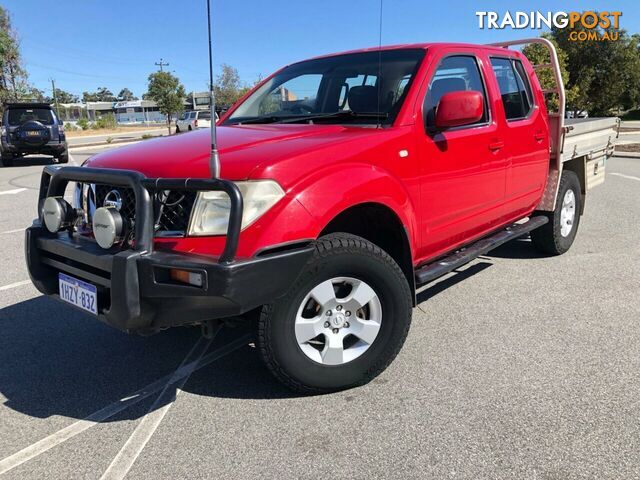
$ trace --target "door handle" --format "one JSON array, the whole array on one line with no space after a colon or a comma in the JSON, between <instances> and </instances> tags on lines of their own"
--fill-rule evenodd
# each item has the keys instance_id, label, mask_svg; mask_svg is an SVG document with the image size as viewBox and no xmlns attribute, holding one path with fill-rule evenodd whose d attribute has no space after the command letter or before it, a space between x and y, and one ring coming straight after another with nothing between
<instances>
[{"instance_id":1,"label":"door handle","mask_svg":"<svg viewBox=\"0 0 640 480\"><path fill-rule=\"evenodd\" d=\"M502 149L504 146L504 142L502 141L497 141L489 143L488 149L492 151L496 151Z\"/></svg>"},{"instance_id":2,"label":"door handle","mask_svg":"<svg viewBox=\"0 0 640 480\"><path fill-rule=\"evenodd\" d=\"M540 132L536 132L534 135L534 139L538 142L542 142L545 138L546 137L544 133Z\"/></svg>"}]
</instances>

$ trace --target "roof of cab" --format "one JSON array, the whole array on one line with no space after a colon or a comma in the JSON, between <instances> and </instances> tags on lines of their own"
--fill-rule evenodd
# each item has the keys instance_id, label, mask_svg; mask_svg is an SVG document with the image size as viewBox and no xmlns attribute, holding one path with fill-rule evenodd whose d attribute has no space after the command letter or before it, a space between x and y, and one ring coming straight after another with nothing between
<instances>
[{"instance_id":1,"label":"roof of cab","mask_svg":"<svg viewBox=\"0 0 640 480\"><path fill-rule=\"evenodd\" d=\"M402 44L378 46L333 53L312 57L311 60L349 54L380 51L406 49L419 49L459 47L480 49L498 52L503 52L508 51L512 53L517 53L517 50L510 50L503 47L495 46L488 44L478 44L447 42L430 42L428 43L422 43Z\"/></svg>"}]
</instances>

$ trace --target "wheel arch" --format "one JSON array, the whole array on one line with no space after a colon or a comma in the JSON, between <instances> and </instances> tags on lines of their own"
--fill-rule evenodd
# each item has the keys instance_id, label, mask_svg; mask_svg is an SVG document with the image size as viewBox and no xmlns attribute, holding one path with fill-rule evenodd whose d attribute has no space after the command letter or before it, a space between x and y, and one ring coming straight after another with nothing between
<instances>
[{"instance_id":1,"label":"wheel arch","mask_svg":"<svg viewBox=\"0 0 640 480\"><path fill-rule=\"evenodd\" d=\"M406 277L415 302L415 281L413 265L413 252L407 229L396 212L387 205L373 201L356 204L342 210L325 225L317 237L319 237L333 233L347 233L359 236L373 243L389 254L398 264Z\"/></svg>"},{"instance_id":2,"label":"wheel arch","mask_svg":"<svg viewBox=\"0 0 640 480\"><path fill-rule=\"evenodd\" d=\"M563 170L571 171L575 173L577 176L580 184L581 194L580 210L579 214L583 215L585 207L586 193L586 170L585 166L586 158L585 156L580 156L565 162L563 166ZM561 201L558 197L555 201Z\"/></svg>"}]
</instances>

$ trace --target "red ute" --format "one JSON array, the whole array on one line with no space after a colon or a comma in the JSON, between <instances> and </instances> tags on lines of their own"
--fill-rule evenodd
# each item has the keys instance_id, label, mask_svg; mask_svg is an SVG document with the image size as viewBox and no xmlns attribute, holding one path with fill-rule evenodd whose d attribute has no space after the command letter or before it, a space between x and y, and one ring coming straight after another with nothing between
<instances>
[{"instance_id":1,"label":"red ute","mask_svg":"<svg viewBox=\"0 0 640 480\"><path fill-rule=\"evenodd\" d=\"M547 114L544 93L530 64L521 53L500 47L453 44L424 44L358 51L316 58L290 65L263 81L218 122L221 178L210 179L210 133L204 129L165 139L152 140L94 155L83 167L46 168L42 179L40 217L27 232L27 259L33 283L44 293L58 297L125 331L147 333L182 324L210 324L225 318L242 318L256 326L258 347L272 372L290 387L307 392L331 391L365 383L383 370L400 350L408 331L417 288L509 240L531 232L534 246L549 254L565 253L575 237L585 192L585 163L564 164L558 147L563 131L564 91L559 87L560 115ZM62 197L68 182L76 182L76 205L70 206ZM553 66L556 52L549 46Z\"/></svg>"}]
</instances>

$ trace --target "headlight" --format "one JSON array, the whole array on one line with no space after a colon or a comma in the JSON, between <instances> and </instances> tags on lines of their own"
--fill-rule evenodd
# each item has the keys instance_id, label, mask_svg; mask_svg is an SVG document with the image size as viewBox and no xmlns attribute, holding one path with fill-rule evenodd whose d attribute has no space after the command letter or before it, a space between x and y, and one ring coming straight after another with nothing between
<instances>
[{"instance_id":1,"label":"headlight","mask_svg":"<svg viewBox=\"0 0 640 480\"><path fill-rule=\"evenodd\" d=\"M203 191L198 194L192 214L188 231L188 236L222 235L226 234L228 225L230 209L230 200L226 193L219 191ZM264 214L284 196L284 192L277 182L270 180L260 180L262 181L235 182L242 194L244 206L242 224L242 230L248 226Z\"/></svg>"}]
</instances>

